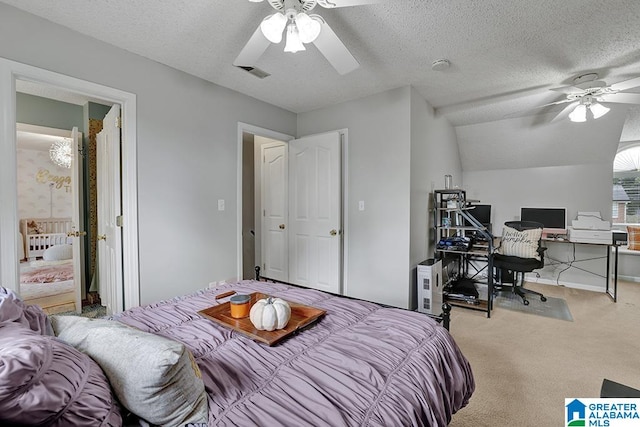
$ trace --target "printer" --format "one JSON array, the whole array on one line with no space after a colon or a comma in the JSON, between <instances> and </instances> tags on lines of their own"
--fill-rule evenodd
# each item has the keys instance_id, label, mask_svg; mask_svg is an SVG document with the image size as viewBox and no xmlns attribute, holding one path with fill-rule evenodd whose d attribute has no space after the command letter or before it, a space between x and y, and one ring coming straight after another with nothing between
<instances>
[{"instance_id":1,"label":"printer","mask_svg":"<svg viewBox=\"0 0 640 427\"><path fill-rule=\"evenodd\" d=\"M611 226L610 222L602 220L600 212L578 212L576 219L572 221L572 225L568 229L568 238L570 242L580 243L603 244L611 245L613 241Z\"/></svg>"}]
</instances>

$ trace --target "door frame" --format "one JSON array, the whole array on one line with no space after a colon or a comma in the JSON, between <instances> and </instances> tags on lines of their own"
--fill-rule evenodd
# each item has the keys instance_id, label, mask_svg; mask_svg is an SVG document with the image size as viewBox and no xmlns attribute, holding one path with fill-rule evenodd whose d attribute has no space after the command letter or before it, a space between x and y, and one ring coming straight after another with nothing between
<instances>
[{"instance_id":1,"label":"door frame","mask_svg":"<svg viewBox=\"0 0 640 427\"><path fill-rule=\"evenodd\" d=\"M285 143L296 138L282 133L242 122L238 122L237 147L237 252L237 278L242 278L242 272L243 261L242 250L242 174L243 160L242 155L243 137L243 133L247 133L285 142ZM341 219L342 229L341 264L341 287L343 295L349 295L348 284L348 258L349 230L348 220L349 216L349 198L348 187L349 189L348 170L349 161L348 154L348 128L335 129L340 135L341 139L341 148L342 164L341 168L342 178L342 196Z\"/></svg>"},{"instance_id":2,"label":"door frame","mask_svg":"<svg viewBox=\"0 0 640 427\"><path fill-rule=\"evenodd\" d=\"M123 274L125 309L138 306L140 301L139 280L138 224L137 189L137 146L136 95L109 87L2 58L0 58L0 141L5 141L0 146L0 198L3 202L0 206L0 283L19 294L18 240L16 230L18 222L17 203L16 124L16 80L22 80L53 87L97 99L120 104L122 113L122 164L121 168L122 184L123 244Z\"/></svg>"},{"instance_id":3,"label":"door frame","mask_svg":"<svg viewBox=\"0 0 640 427\"><path fill-rule=\"evenodd\" d=\"M242 233L242 216L243 212L242 199L242 190L243 148L243 133L246 133L285 142L296 138L293 136L289 135L257 126L242 122L238 122L237 145L237 204L236 209L237 217L236 221L237 227L237 274L237 279L243 278L243 256Z\"/></svg>"}]
</instances>

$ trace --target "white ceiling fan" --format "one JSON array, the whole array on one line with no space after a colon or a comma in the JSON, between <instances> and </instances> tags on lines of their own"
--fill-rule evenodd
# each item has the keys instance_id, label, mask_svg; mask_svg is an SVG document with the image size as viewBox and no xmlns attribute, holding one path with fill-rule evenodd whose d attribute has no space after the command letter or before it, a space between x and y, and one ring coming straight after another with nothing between
<instances>
[{"instance_id":1,"label":"white ceiling fan","mask_svg":"<svg viewBox=\"0 0 640 427\"><path fill-rule=\"evenodd\" d=\"M576 77L573 81L574 85L550 89L566 94L565 99L543 105L535 108L540 108L569 103L552 121L556 121L564 119L567 115L572 122L584 122L589 118L597 119L605 115L611 109L603 105L609 103L640 104L640 93L626 93L625 91L640 86L640 77L634 78L609 85L599 79L597 73L588 73Z\"/></svg>"},{"instance_id":2,"label":"white ceiling fan","mask_svg":"<svg viewBox=\"0 0 640 427\"><path fill-rule=\"evenodd\" d=\"M385 0L266 0L277 11L266 17L257 28L232 65L244 68L253 67L271 43L280 43L286 30L286 42L284 51L294 53L301 50L305 50L304 43L313 43L340 75L344 75L358 68L359 64L335 33L322 17L316 14L308 14L318 5L327 8L331 8L362 5L379 3ZM252 2L261 2L264 0L248 0Z\"/></svg>"}]
</instances>

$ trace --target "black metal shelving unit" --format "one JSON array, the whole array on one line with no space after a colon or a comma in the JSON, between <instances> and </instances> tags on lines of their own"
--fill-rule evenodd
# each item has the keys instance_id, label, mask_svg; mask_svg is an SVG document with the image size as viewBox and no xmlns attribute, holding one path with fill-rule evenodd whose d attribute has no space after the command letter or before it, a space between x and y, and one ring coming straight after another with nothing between
<instances>
[{"instance_id":1,"label":"black metal shelving unit","mask_svg":"<svg viewBox=\"0 0 640 427\"><path fill-rule=\"evenodd\" d=\"M493 283L493 269L490 255L493 251L493 235L470 214L465 190L459 189L447 189L445 190L434 190L433 195L434 259L442 260L443 270L443 275L447 282L443 283L445 291L455 281L463 279L474 280L481 288L477 299L458 298L451 294L445 294L443 299L451 305L485 312L490 318L492 307ZM438 244L441 240L456 237L469 237L474 234L479 234L485 238L482 244L472 244L467 248L461 246L449 248L438 248ZM471 260L486 262L487 277L484 284L475 279L479 272L470 273Z\"/></svg>"}]
</instances>

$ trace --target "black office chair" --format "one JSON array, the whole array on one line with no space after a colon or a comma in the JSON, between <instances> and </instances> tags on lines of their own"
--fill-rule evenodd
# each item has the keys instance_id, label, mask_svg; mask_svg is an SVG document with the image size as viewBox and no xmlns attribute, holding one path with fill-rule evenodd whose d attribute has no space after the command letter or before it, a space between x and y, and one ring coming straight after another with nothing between
<instances>
[{"instance_id":1,"label":"black office chair","mask_svg":"<svg viewBox=\"0 0 640 427\"><path fill-rule=\"evenodd\" d=\"M525 294L531 294L538 295L543 302L547 300L542 293L524 288L524 283L525 273L531 272L544 266L544 251L547 249L541 246L541 238L538 242L537 252L541 260L534 258L524 258L510 255L506 255L496 252L492 253L492 263L497 272L498 278L498 283L494 289L499 290L506 288L511 288L511 291L521 297L524 305L530 305ZM529 221L507 221L504 225L520 231L532 229L543 228L543 224ZM506 280L512 281L512 285L503 285ZM519 283L518 285L518 276L520 276Z\"/></svg>"}]
</instances>

